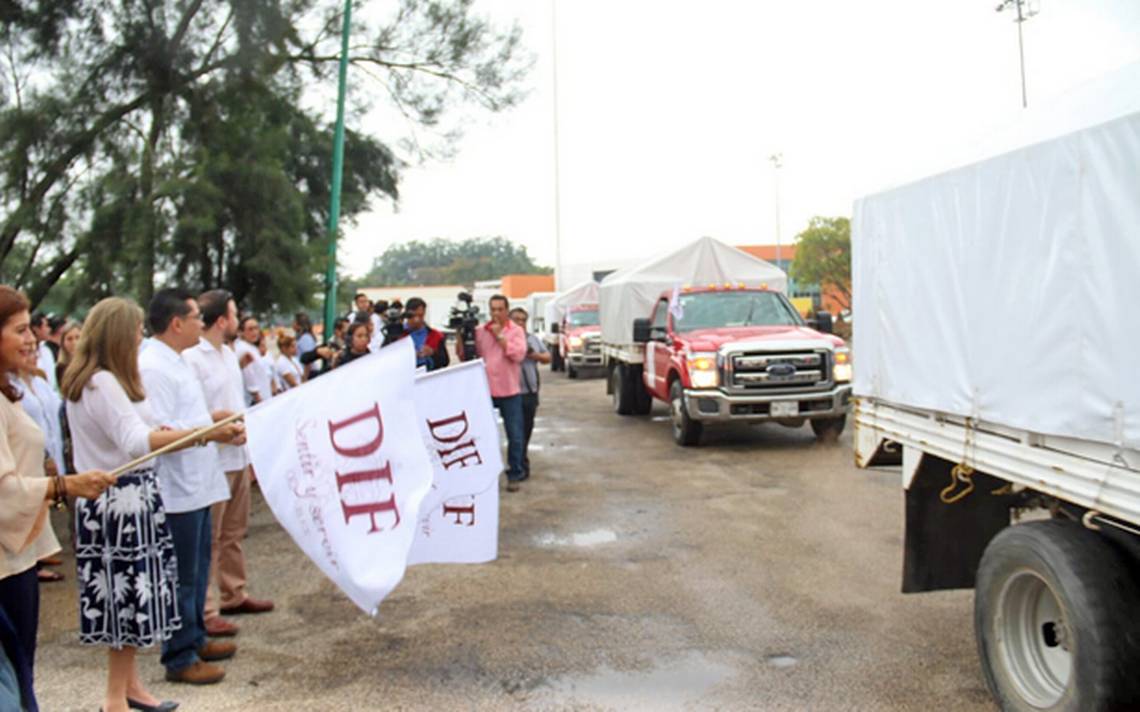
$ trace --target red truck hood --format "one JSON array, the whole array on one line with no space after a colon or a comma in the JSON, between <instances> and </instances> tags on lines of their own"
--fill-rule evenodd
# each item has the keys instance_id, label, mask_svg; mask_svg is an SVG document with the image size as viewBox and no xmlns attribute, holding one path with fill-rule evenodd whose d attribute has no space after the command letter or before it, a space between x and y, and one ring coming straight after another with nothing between
<instances>
[{"instance_id":1,"label":"red truck hood","mask_svg":"<svg viewBox=\"0 0 1140 712\"><path fill-rule=\"evenodd\" d=\"M837 348L845 345L843 339L833 335L823 334L807 327L789 326L758 326L756 327L732 327L695 330L676 335L678 346L688 346L690 351L714 351L724 345L740 341L757 341L814 340Z\"/></svg>"}]
</instances>

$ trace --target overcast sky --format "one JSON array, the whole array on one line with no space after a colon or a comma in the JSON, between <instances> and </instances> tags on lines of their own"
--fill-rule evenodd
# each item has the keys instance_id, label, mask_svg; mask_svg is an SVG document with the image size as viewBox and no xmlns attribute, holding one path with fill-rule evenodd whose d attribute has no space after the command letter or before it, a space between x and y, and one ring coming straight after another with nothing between
<instances>
[{"instance_id":1,"label":"overcast sky","mask_svg":"<svg viewBox=\"0 0 1140 712\"><path fill-rule=\"evenodd\" d=\"M556 0L562 264L590 263L601 255L624 259L652 254L707 234L735 245L776 242L776 175L768 156L782 152L779 210L782 240L789 243L813 215L850 215L852 202L860 195L914 178L926 166L952 166L955 146L1015 119L1021 104L1016 25L1011 12L995 13L996 0L708 0L698 3L667 0ZM477 0L477 10L503 23L518 22L536 59L525 104L507 113L481 116L469 126L454 158L413 167L404 172L398 213L385 201L347 230L340 261L352 274L362 274L388 246L401 241L500 235L525 245L540 264L556 264L552 0ZM1140 0L1038 0L1039 13L1024 24L1028 95L1031 108L1106 71L1140 60Z\"/></svg>"}]
</instances>

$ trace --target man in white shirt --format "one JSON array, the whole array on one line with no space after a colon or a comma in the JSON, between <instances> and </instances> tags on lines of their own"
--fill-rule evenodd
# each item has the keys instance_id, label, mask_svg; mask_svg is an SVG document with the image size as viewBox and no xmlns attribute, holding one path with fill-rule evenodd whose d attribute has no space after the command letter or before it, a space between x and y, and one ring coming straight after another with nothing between
<instances>
[{"instance_id":1,"label":"man in white shirt","mask_svg":"<svg viewBox=\"0 0 1140 712\"><path fill-rule=\"evenodd\" d=\"M37 367L44 372L46 378L53 388L58 391L58 386L56 374L56 364L59 347L58 342L58 331L53 342L52 316L38 311L31 319L31 327L37 341ZM63 330L60 324L59 331Z\"/></svg>"},{"instance_id":2,"label":"man in white shirt","mask_svg":"<svg viewBox=\"0 0 1140 712\"><path fill-rule=\"evenodd\" d=\"M258 346L261 335L260 326L256 318L247 316L240 321L238 335L233 343L241 371L245 395L245 403L251 406L272 397L270 380L260 362L261 356Z\"/></svg>"},{"instance_id":3,"label":"man in white shirt","mask_svg":"<svg viewBox=\"0 0 1140 712\"><path fill-rule=\"evenodd\" d=\"M203 616L209 582L212 534L210 506L230 499L229 487L220 466L216 446L203 440L200 446L157 457L156 470L178 562L178 609L183 625L163 646L161 659L168 681L207 684L221 681L225 671L209 663L234 656L236 644L208 640ZM203 328L199 307L191 295L183 290L165 289L156 293L148 308L148 322L154 336L139 357L140 372L152 413L161 425L177 429L197 429L228 416L224 411L209 412L200 380L181 354L198 343Z\"/></svg>"},{"instance_id":4,"label":"man in white shirt","mask_svg":"<svg viewBox=\"0 0 1140 712\"><path fill-rule=\"evenodd\" d=\"M251 483L248 452L245 446L218 445L219 462L229 487L230 500L215 503L211 509L212 536L210 578L204 615L207 634L213 636L232 636L238 632L238 626L222 618L220 614L261 613L273 610L272 601L253 598L247 594L246 564L242 543L248 528ZM212 290L199 295L198 304L201 310L203 330L199 343L183 352L183 357L200 379L205 395L207 407L213 412L238 412L244 410L243 376L238 357L227 342L238 336L238 308L227 290ZM220 592L220 599L215 593L215 586Z\"/></svg>"}]
</instances>

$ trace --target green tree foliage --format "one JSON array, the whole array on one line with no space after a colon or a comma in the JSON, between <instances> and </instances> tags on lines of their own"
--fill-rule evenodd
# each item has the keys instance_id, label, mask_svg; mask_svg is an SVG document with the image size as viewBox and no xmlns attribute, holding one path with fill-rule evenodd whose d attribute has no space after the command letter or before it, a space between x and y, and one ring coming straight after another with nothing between
<instances>
[{"instance_id":1,"label":"green tree foliage","mask_svg":"<svg viewBox=\"0 0 1140 712\"><path fill-rule=\"evenodd\" d=\"M849 219L844 217L817 217L811 219L807 228L797 236L795 259L790 267L791 276L801 284L817 284L832 288L844 308L851 308L851 248Z\"/></svg>"},{"instance_id":2,"label":"green tree foliage","mask_svg":"<svg viewBox=\"0 0 1140 712\"><path fill-rule=\"evenodd\" d=\"M535 264L528 254L526 248L501 237L483 237L454 242L438 238L426 242L414 241L392 246L376 259L367 275L354 283L361 286L434 285L448 284L469 285L476 281L494 279L506 274L549 274L553 269Z\"/></svg>"},{"instance_id":3,"label":"green tree foliage","mask_svg":"<svg viewBox=\"0 0 1140 712\"><path fill-rule=\"evenodd\" d=\"M147 300L157 284L176 282L192 288L227 287L251 308L287 310L307 304L320 289L331 178L331 114L312 107L332 107L343 0L0 0L0 281L24 288L32 299L84 303L112 293ZM364 13L378 4L356 1L351 51L355 126L374 96L404 122L385 126L391 145L365 132L347 132L342 214L349 221L378 197L395 200L402 159L391 146L415 145L421 156L431 151L424 129L443 150L452 147L466 105L494 111L515 105L529 59L522 53L518 28L500 31L472 13L471 0L391 0L385 19Z\"/></svg>"}]
</instances>

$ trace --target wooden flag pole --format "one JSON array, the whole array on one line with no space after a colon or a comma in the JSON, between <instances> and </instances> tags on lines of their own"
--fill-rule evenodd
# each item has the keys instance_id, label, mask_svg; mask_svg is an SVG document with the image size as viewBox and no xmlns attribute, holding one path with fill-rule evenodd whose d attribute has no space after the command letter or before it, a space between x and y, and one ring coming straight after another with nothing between
<instances>
[{"instance_id":1,"label":"wooden flag pole","mask_svg":"<svg viewBox=\"0 0 1140 712\"><path fill-rule=\"evenodd\" d=\"M157 457L179 449L188 443L196 441L208 434L224 426L241 419L246 415L243 411L227 417L212 424L196 430L185 436L165 446L140 457L114 470L110 474L117 477L136 468L148 461Z\"/></svg>"}]
</instances>

